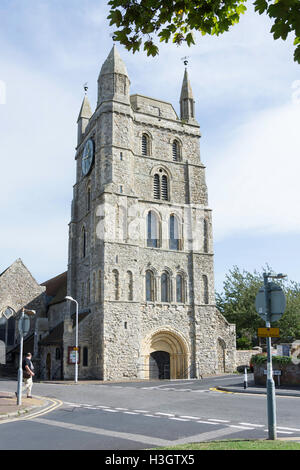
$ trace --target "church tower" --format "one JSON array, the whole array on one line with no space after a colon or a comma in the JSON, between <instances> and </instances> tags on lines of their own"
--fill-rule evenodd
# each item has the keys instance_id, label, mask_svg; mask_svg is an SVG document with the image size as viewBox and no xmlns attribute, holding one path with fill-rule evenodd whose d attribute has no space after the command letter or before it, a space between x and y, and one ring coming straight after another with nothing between
<instances>
[{"instance_id":1,"label":"church tower","mask_svg":"<svg viewBox=\"0 0 300 470\"><path fill-rule=\"evenodd\" d=\"M213 247L211 211L208 205L204 166L200 157L200 129L195 117L195 104L186 69L184 75L180 99L180 118L170 103L138 94L130 95L130 82L126 67L114 45L101 69L98 80L98 97L96 109L92 114L86 95L78 119L78 143L76 154L77 173L73 196L69 241L68 294L79 301L79 341L81 356L79 367L79 378L119 379L126 378L184 378L234 369L235 331L216 309L214 295ZM64 359L65 378L73 375L73 368ZM65 343L71 342L74 329L69 336L65 335Z\"/></svg>"}]
</instances>

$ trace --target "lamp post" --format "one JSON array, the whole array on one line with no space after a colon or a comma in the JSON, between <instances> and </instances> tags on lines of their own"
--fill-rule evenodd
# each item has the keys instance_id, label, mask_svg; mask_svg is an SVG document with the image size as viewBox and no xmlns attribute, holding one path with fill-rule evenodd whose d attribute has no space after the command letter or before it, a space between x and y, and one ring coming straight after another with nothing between
<instances>
[{"instance_id":1,"label":"lamp post","mask_svg":"<svg viewBox=\"0 0 300 470\"><path fill-rule=\"evenodd\" d=\"M23 372L22 368L23 356L23 347L24 337L28 332L30 327L30 323L29 319L26 315L25 317L25 312L29 315L35 315L36 311L34 310L30 310L23 308L22 311L21 317L19 321L20 344L20 350L19 363L18 376L17 399L17 405L21 405L22 401L22 390ZM27 325L26 323L27 320Z\"/></svg>"},{"instance_id":2,"label":"lamp post","mask_svg":"<svg viewBox=\"0 0 300 470\"><path fill-rule=\"evenodd\" d=\"M65 299L75 303L76 305L76 323L75 342L75 383L79 382L78 381L78 302L70 296L66 296Z\"/></svg>"}]
</instances>

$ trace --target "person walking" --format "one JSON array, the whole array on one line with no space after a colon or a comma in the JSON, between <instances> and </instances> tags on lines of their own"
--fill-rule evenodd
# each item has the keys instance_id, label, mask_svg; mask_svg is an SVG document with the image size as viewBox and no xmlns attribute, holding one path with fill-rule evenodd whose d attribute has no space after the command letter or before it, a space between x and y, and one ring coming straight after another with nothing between
<instances>
[{"instance_id":1,"label":"person walking","mask_svg":"<svg viewBox=\"0 0 300 470\"><path fill-rule=\"evenodd\" d=\"M26 353L25 357L22 364L24 385L22 389L22 394L26 389L27 393L27 398L32 398L31 394L33 382L32 378L35 374L34 373L34 367L32 361L31 362L32 357L31 353ZM16 391L16 395L17 397L17 393Z\"/></svg>"}]
</instances>

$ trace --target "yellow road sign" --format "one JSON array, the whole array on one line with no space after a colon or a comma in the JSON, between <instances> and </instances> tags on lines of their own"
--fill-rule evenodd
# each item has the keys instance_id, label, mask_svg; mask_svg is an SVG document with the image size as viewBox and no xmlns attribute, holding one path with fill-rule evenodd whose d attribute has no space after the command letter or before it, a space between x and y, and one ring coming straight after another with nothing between
<instances>
[{"instance_id":1,"label":"yellow road sign","mask_svg":"<svg viewBox=\"0 0 300 470\"><path fill-rule=\"evenodd\" d=\"M258 336L261 337L279 337L279 328L275 328L267 327L265 328L258 328Z\"/></svg>"}]
</instances>

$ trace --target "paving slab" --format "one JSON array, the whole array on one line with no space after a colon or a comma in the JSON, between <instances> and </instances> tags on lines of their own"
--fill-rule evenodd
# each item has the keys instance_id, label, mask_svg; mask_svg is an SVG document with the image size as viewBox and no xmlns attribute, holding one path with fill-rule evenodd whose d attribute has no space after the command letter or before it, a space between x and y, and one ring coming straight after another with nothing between
<instances>
[{"instance_id":1,"label":"paving slab","mask_svg":"<svg viewBox=\"0 0 300 470\"><path fill-rule=\"evenodd\" d=\"M47 404L47 400L41 397L37 397L33 396L33 398L27 398L26 396L22 397L22 404L17 406L17 398L14 393L6 392L0 392L0 420L23 415L25 413L29 413L33 410L37 410L39 408L43 408Z\"/></svg>"}]
</instances>

